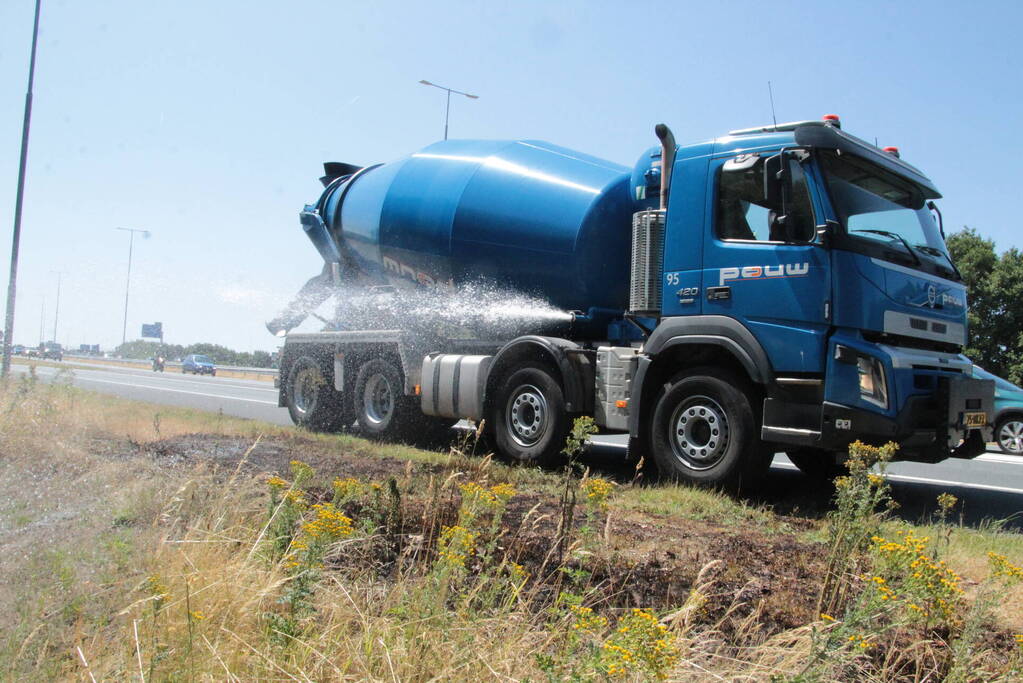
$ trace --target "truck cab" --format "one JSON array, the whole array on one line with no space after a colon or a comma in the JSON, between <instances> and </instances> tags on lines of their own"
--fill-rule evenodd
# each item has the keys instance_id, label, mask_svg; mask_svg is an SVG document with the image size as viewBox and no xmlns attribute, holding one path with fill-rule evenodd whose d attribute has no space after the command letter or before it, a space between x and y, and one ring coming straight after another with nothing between
<instances>
[{"instance_id":1,"label":"truck cab","mask_svg":"<svg viewBox=\"0 0 1023 683\"><path fill-rule=\"evenodd\" d=\"M966 290L946 248L933 200L941 197L933 183L890 148L881 150L842 131L836 118L736 131L710 142L678 148L673 162L663 230L663 271L659 313L638 361L636 384L647 389L631 407L631 432L639 440L651 436L649 402L659 400L652 388L672 379L692 352L714 358L713 366L734 365L731 376L761 389L764 401L752 406L764 445L784 449L802 469L828 471L853 440L900 443L899 457L933 462L952 455L970 458L982 452L990 434L993 389L987 381L972 378L972 363L960 353L966 341ZM678 433L679 418L669 419L674 436L660 440L672 451L657 460L686 476L713 468L714 457L725 457L725 443L687 428ZM633 174L633 191L641 202L659 182L660 149L649 150ZM727 417L710 402L703 409Z\"/></svg>"}]
</instances>

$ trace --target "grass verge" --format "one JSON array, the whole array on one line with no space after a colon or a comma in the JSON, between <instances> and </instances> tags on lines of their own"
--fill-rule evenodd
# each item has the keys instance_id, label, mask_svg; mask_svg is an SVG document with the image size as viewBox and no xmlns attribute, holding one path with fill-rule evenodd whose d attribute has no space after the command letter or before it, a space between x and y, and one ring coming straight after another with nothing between
<instances>
[{"instance_id":1,"label":"grass verge","mask_svg":"<svg viewBox=\"0 0 1023 683\"><path fill-rule=\"evenodd\" d=\"M475 453L471 438L444 452L370 443L348 435L314 435L219 415L120 400L27 379L0 386L0 616L0 666L11 680L245 680L271 678L289 680L594 680L1012 680L1020 674L1021 647L1013 638L1021 593L1014 579L1023 555L1019 534L960 528L942 519L929 528L898 525L883 516L884 484L866 471L853 472L828 520L793 519L713 492L617 482L573 469L557 472L503 466ZM936 585L913 578L921 554ZM820 613L828 576L837 597Z\"/></svg>"}]
</instances>

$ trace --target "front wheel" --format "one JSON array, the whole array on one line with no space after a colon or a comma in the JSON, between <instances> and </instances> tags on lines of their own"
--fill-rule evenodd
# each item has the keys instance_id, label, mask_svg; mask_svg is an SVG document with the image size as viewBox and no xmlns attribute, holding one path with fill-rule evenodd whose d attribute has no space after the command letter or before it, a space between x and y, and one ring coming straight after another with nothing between
<instances>
[{"instance_id":1,"label":"front wheel","mask_svg":"<svg viewBox=\"0 0 1023 683\"><path fill-rule=\"evenodd\" d=\"M1023 455L1023 417L1017 416L1010 416L999 420L995 428L995 437L1000 449L1004 453L1012 455Z\"/></svg>"},{"instance_id":2,"label":"front wheel","mask_svg":"<svg viewBox=\"0 0 1023 683\"><path fill-rule=\"evenodd\" d=\"M493 429L495 445L498 451L511 460L532 464L550 464L558 460L571 424L566 408L563 392L559 382L549 368L538 362L523 366L499 380L488 420Z\"/></svg>"},{"instance_id":3,"label":"front wheel","mask_svg":"<svg viewBox=\"0 0 1023 683\"><path fill-rule=\"evenodd\" d=\"M320 362L309 356L300 356L293 364L287 378L287 405L291 418L295 424L317 431L337 431L350 424L353 420L350 408L344 396L334 389L332 373L328 372Z\"/></svg>"},{"instance_id":4,"label":"front wheel","mask_svg":"<svg viewBox=\"0 0 1023 683\"><path fill-rule=\"evenodd\" d=\"M755 416L746 385L732 375L713 368L697 368L678 376L662 390L657 399L650 427L651 451L661 476L671 480L732 490L754 487L763 479L770 459L759 438Z\"/></svg>"}]
</instances>

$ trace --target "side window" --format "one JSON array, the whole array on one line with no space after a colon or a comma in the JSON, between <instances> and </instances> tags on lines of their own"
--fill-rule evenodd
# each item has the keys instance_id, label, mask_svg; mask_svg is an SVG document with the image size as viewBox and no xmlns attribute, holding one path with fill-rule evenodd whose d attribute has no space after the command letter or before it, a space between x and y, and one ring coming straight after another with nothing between
<instances>
[{"instance_id":1,"label":"side window","mask_svg":"<svg viewBox=\"0 0 1023 683\"><path fill-rule=\"evenodd\" d=\"M791 198L787 198L784 210L779 200L769 201L765 195L764 171L765 159L757 155L741 155L726 162L719 170L716 207L715 234L722 240L783 241L806 242L812 240L814 233L814 222L806 178L799 163L791 158L787 162L792 182Z\"/></svg>"}]
</instances>

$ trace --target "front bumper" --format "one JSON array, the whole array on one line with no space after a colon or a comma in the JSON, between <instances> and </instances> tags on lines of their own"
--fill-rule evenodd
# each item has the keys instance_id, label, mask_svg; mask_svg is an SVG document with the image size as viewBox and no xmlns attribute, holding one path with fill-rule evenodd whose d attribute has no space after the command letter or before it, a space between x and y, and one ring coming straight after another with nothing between
<instances>
[{"instance_id":1,"label":"front bumper","mask_svg":"<svg viewBox=\"0 0 1023 683\"><path fill-rule=\"evenodd\" d=\"M845 450L856 440L876 445L892 442L899 444L898 459L935 462L951 457L971 458L983 453L992 436L994 381L962 376L950 376L937 378L936 389L932 394L910 396L900 412L891 417L865 409L827 401L814 405L793 403L779 399L765 399L762 438L766 441L837 451ZM967 414L982 413L986 416L984 426L977 427L966 424Z\"/></svg>"}]
</instances>

